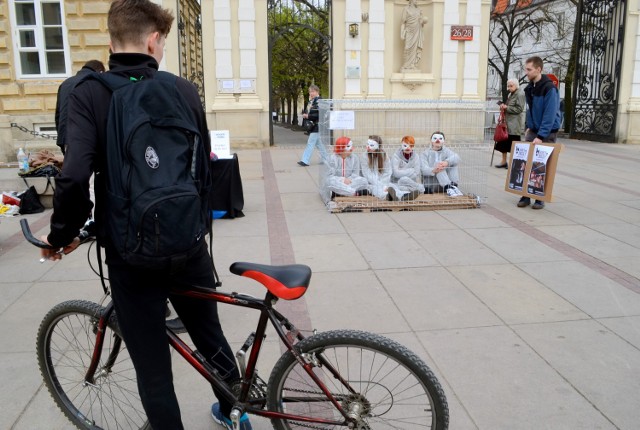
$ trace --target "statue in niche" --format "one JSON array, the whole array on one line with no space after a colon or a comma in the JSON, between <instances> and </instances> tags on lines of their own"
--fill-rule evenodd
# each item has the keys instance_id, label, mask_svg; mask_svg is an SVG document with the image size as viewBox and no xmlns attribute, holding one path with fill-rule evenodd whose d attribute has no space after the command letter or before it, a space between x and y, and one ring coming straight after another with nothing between
<instances>
[{"instance_id":1,"label":"statue in niche","mask_svg":"<svg viewBox=\"0 0 640 430\"><path fill-rule=\"evenodd\" d=\"M424 35L423 26L428 22L427 18L423 17L422 11L417 7L417 0L409 0L409 4L404 9L402 15L401 31L400 36L404 42L403 63L401 70L403 72L417 71L422 52Z\"/></svg>"}]
</instances>

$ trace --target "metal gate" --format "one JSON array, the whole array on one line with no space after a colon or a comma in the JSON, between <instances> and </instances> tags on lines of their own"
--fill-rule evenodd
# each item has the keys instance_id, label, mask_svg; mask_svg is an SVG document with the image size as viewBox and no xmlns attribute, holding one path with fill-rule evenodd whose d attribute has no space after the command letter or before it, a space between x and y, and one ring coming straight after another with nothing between
<instances>
[{"instance_id":1,"label":"metal gate","mask_svg":"<svg viewBox=\"0 0 640 430\"><path fill-rule=\"evenodd\" d=\"M605 142L614 142L616 138L616 125L624 33L626 0L581 0L578 15L578 50L574 88L575 105L574 103L571 137L581 139Z\"/></svg>"},{"instance_id":2,"label":"metal gate","mask_svg":"<svg viewBox=\"0 0 640 430\"><path fill-rule=\"evenodd\" d=\"M179 42L178 47L179 51L180 71L180 76L192 82L197 88L204 109L205 106L204 79L203 66L202 43L202 22L200 1L196 0L178 0L178 20Z\"/></svg>"},{"instance_id":3,"label":"metal gate","mask_svg":"<svg viewBox=\"0 0 640 430\"><path fill-rule=\"evenodd\" d=\"M271 127L275 120L290 127L295 127L297 116L303 108L298 105L298 98L306 92L309 84L314 83L320 86L322 97L331 97L330 77L331 63L331 0L268 0L267 8L270 87L270 105L272 112L276 112L276 116L272 116ZM271 144L273 144L273 133L271 129Z\"/></svg>"}]
</instances>

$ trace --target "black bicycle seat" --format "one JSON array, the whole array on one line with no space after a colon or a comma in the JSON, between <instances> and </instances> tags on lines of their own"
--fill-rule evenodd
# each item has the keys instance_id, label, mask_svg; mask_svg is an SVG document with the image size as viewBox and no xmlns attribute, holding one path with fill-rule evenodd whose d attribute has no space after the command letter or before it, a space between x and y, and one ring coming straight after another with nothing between
<instances>
[{"instance_id":1,"label":"black bicycle seat","mask_svg":"<svg viewBox=\"0 0 640 430\"><path fill-rule=\"evenodd\" d=\"M294 300L300 298L306 291L309 285L312 272L308 266L297 264L276 266L244 262L235 262L230 267L230 271L236 275L243 276L256 280L262 284L276 297L287 300Z\"/></svg>"}]
</instances>

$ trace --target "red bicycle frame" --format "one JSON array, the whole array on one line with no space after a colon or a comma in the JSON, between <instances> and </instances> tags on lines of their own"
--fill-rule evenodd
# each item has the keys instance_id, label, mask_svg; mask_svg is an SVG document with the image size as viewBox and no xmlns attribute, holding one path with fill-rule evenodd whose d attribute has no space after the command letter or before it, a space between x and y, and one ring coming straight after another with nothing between
<instances>
[{"instance_id":1,"label":"red bicycle frame","mask_svg":"<svg viewBox=\"0 0 640 430\"><path fill-rule=\"evenodd\" d=\"M289 320L272 307L279 299L268 291L263 300L250 296L237 293L226 293L194 286L191 290L172 290L172 294L255 309L261 312L244 375L242 375L240 396L236 396L222 379L217 370L197 351L193 350L173 331L167 327L168 340L171 347L224 396L227 401L243 412L274 419L284 419L305 422L347 426L353 419L348 416L336 396L332 394L324 383L313 371L313 365L294 347L293 336L299 341L305 338ZM268 322L272 324L281 340L327 398L319 398L315 401L330 401L345 419L338 421L290 414L266 410L253 405L262 402L266 399L249 400L250 389L255 376L255 370ZM94 384L95 374L100 361L107 323L114 309L113 302L109 302L96 325L96 341L91 362L85 377L85 383ZM319 355L318 359L325 368L352 393L357 393L332 365ZM104 367L108 370L115 362L120 350L122 340L118 338L112 349ZM290 340L288 334L293 335Z\"/></svg>"}]
</instances>

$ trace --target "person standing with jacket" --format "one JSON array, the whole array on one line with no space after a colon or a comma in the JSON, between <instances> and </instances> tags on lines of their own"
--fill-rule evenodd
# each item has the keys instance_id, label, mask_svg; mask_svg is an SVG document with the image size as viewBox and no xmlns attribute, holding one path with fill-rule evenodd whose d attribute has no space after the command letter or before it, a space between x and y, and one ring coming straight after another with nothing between
<instances>
[{"instance_id":1,"label":"person standing with jacket","mask_svg":"<svg viewBox=\"0 0 640 430\"><path fill-rule=\"evenodd\" d=\"M317 85L310 85L309 90L309 102L305 113L302 115L304 119L314 123L313 127L309 131L309 135L306 147L301 160L298 161L298 165L305 167L309 166L311 157L315 148L319 150L323 162L327 162L328 156L324 145L320 142L319 135L318 121L319 119L318 100L320 99L319 94L320 90Z\"/></svg>"},{"instance_id":2,"label":"person standing with jacket","mask_svg":"<svg viewBox=\"0 0 640 430\"><path fill-rule=\"evenodd\" d=\"M559 93L555 85L546 75L542 74L543 66L543 61L540 57L534 56L526 60L525 70L529 83L524 90L527 104L525 140L536 144L546 142L555 143L557 135L561 122L561 117L559 107ZM523 195L517 204L518 207L527 207L530 203L530 198ZM545 205L543 201L535 200L532 209L542 209Z\"/></svg>"},{"instance_id":3,"label":"person standing with jacket","mask_svg":"<svg viewBox=\"0 0 640 430\"><path fill-rule=\"evenodd\" d=\"M525 117L526 113L525 104L525 96L524 91L520 88L517 79L509 79L507 83L507 89L509 93L506 102L500 105L500 109L505 115L508 132L508 140L496 143L495 150L501 152L502 158L500 163L495 166L497 168L508 168L507 161L507 155L510 151L513 142L522 140L520 139L525 127Z\"/></svg>"},{"instance_id":4,"label":"person standing with jacket","mask_svg":"<svg viewBox=\"0 0 640 430\"><path fill-rule=\"evenodd\" d=\"M100 60L90 60L73 76L68 78L62 82L58 89L55 114L55 122L57 133L57 139L56 143L60 148L64 155L66 151L66 136L67 108L68 98L71 92L78 83L88 75L94 72L105 73L105 66Z\"/></svg>"}]
</instances>

